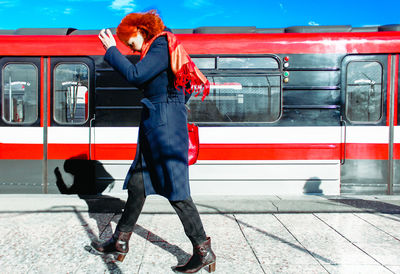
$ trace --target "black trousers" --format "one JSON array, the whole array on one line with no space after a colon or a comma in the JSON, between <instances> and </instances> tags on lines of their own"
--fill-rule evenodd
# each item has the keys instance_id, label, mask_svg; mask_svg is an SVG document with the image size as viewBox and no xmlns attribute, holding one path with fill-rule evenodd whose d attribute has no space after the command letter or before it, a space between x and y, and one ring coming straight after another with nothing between
<instances>
[{"instance_id":1,"label":"black trousers","mask_svg":"<svg viewBox=\"0 0 400 274\"><path fill-rule=\"evenodd\" d=\"M119 231L126 232L132 232L135 225L142 210L146 198L145 194L144 183L142 174L140 160L138 165L128 184L128 198L122 216L118 223L117 228ZM182 201L170 201L170 203L178 215L183 225L185 233L195 247L206 240L206 235L197 209L191 197L189 199Z\"/></svg>"}]
</instances>

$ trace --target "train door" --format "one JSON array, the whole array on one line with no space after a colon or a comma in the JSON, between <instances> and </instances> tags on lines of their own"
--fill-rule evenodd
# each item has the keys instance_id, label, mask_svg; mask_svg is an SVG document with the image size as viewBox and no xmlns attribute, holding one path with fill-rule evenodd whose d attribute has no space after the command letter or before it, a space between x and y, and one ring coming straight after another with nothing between
<instances>
[{"instance_id":1,"label":"train door","mask_svg":"<svg viewBox=\"0 0 400 274\"><path fill-rule=\"evenodd\" d=\"M44 140L45 148L44 156L47 161L45 166L47 177L44 179L45 193L80 194L96 194L94 176L94 171L93 162L90 158L90 139L91 131L90 127L92 91L94 84L94 65L91 59L83 57L52 57L47 60L47 68L48 91L45 97L44 104L46 113L44 127L45 136Z\"/></svg>"},{"instance_id":2,"label":"train door","mask_svg":"<svg viewBox=\"0 0 400 274\"><path fill-rule=\"evenodd\" d=\"M43 130L41 126L43 122L41 99L45 83L42 82L40 77L44 70L43 61L40 57L5 57L0 58L1 108L0 131L0 193L42 193L43 163L44 163L43 152Z\"/></svg>"},{"instance_id":3,"label":"train door","mask_svg":"<svg viewBox=\"0 0 400 274\"><path fill-rule=\"evenodd\" d=\"M344 58L342 64L342 100L344 106L342 110L344 137L342 145L343 153L341 172L341 194L353 193L362 194L386 194L391 180L389 163L390 123L391 116L390 111L390 93L392 89L391 80L393 70L391 69L392 57L385 55L351 55Z\"/></svg>"},{"instance_id":4,"label":"train door","mask_svg":"<svg viewBox=\"0 0 400 274\"><path fill-rule=\"evenodd\" d=\"M119 73L111 67L102 56L96 62L96 84L95 93L96 101L94 105L95 117L92 121L91 125L92 129L92 144L91 157L96 160L95 164L96 182L108 193L125 193L122 187L125 178L131 164L135 156L137 146L138 130L142 109L141 100L143 97L143 92L139 89L133 86ZM136 63L139 59L137 55L126 56L131 62Z\"/></svg>"}]
</instances>

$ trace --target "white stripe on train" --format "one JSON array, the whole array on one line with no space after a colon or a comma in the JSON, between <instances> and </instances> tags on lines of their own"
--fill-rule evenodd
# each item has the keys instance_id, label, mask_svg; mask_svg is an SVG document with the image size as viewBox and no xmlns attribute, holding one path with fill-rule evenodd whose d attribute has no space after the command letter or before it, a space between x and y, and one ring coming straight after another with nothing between
<instances>
[{"instance_id":1,"label":"white stripe on train","mask_svg":"<svg viewBox=\"0 0 400 274\"><path fill-rule=\"evenodd\" d=\"M200 137L200 142L206 144L258 144L262 143L269 144L280 143L278 144L293 143L341 143L344 139L344 133L343 128L337 127L322 127L200 127L199 131ZM92 129L92 143L101 144L136 144L138 132L138 127L100 127ZM380 144L388 143L389 137L389 127L385 126L360 126L350 127L348 126L346 130L346 143L376 143ZM2 127L0 135L0 143L40 144L43 143L43 128L39 127ZM48 143L63 144L84 144L89 143L89 127L48 127ZM400 143L400 126L395 126L395 143Z\"/></svg>"}]
</instances>

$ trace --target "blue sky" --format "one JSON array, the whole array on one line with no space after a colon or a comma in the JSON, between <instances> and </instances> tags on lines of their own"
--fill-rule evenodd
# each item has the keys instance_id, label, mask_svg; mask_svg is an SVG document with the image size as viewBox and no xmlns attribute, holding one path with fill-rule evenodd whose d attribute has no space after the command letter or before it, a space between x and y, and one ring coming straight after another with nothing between
<instances>
[{"instance_id":1,"label":"blue sky","mask_svg":"<svg viewBox=\"0 0 400 274\"><path fill-rule=\"evenodd\" d=\"M166 25L171 28L193 28L203 26L254 26L262 28L286 27L296 25L351 25L356 27L365 26L391 24L400 24L400 0L337 0L333 1L321 0L317 1L305 0L243 0L239 1L229 0L114 0L0 0L0 29L12 29L32 27L42 27L46 28L61 27L71 27L79 29L98 29L112 27L116 27L125 14L132 12L139 12L151 9L157 9Z\"/></svg>"}]
</instances>

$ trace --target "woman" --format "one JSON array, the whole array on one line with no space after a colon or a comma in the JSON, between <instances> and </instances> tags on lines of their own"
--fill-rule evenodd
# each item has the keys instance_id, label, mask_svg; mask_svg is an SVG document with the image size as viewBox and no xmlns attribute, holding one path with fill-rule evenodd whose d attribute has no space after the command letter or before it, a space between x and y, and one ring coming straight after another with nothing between
<instances>
[{"instance_id":1,"label":"woman","mask_svg":"<svg viewBox=\"0 0 400 274\"><path fill-rule=\"evenodd\" d=\"M117 36L122 42L133 50L142 53L139 63L133 64L117 50L113 36L109 30L100 32L99 37L106 50L105 59L109 64L123 75L128 81L144 90L143 108L139 130L138 147L135 159L125 180L124 186L128 189L128 197L123 214L112 237L105 244L91 243L97 251L104 253L118 253L118 260L123 261L129 249L128 243L135 225L143 206L146 196L152 194L158 194L167 198L177 213L183 225L185 233L193 244L193 255L185 265L173 267L175 271L185 273L193 273L208 265L210 272L215 270L216 257L211 248L210 238L206 236L198 211L190 196L188 169L188 145L187 114L185 106L185 92L192 92L192 88L198 94L202 87L203 99L207 95L209 88L209 83L193 63L188 55L172 33L165 27L161 19L154 11L144 13L136 13L128 14L121 22L117 29Z\"/></svg>"}]
</instances>

